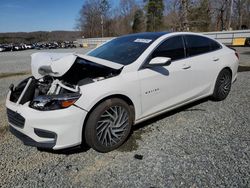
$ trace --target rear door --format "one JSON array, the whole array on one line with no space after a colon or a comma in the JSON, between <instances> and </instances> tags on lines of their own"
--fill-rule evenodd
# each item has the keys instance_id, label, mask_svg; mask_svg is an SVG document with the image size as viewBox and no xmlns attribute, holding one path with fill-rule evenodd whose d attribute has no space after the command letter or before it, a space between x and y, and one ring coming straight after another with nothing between
<instances>
[{"instance_id":1,"label":"rear door","mask_svg":"<svg viewBox=\"0 0 250 188\"><path fill-rule=\"evenodd\" d=\"M216 78L218 66L220 61L220 51L217 50L221 48L221 47L218 43L206 37L201 36L197 35L193 35L189 34L191 35L186 35L184 36L186 48L187 62L190 66L190 70L192 71L192 74L189 79L193 86L192 89L193 96L194 98L199 97L205 95L207 95L211 89L213 85L214 79Z\"/></svg>"}]
</instances>

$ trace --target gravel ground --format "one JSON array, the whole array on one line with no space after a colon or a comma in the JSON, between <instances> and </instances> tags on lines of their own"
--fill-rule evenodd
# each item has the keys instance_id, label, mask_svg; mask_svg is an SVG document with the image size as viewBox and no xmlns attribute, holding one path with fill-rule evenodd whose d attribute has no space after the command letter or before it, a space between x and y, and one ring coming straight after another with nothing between
<instances>
[{"instance_id":1,"label":"gravel ground","mask_svg":"<svg viewBox=\"0 0 250 188\"><path fill-rule=\"evenodd\" d=\"M227 99L221 102L213 102L205 99L135 126L134 131L129 140L118 150L105 154L98 153L91 149L66 151L54 153L39 151L35 148L25 146L17 139L4 129L0 129L0 187L115 187L228 187L250 187L250 72L241 72ZM4 106L0 105L0 128L7 126ZM20 78L10 77L4 81L0 79L0 86L15 82ZM135 159L136 154L141 155L142 159ZM3 98L0 102L3 104Z\"/></svg>"},{"instance_id":2,"label":"gravel ground","mask_svg":"<svg viewBox=\"0 0 250 188\"><path fill-rule=\"evenodd\" d=\"M1 140L0 149L1 153L0 158L0 187L12 187L16 186L21 187L75 187L79 186L84 187L250 187L250 82L250 76L249 72L239 73L237 82L232 86L232 91L226 100L222 102L215 102L203 100L187 107L168 113L136 126L134 132L129 140L118 150L105 154L98 153L91 149L84 151L73 150L72 152L58 153L41 152L34 148L25 146L22 143L7 132ZM134 159L135 153L143 156L142 160Z\"/></svg>"}]
</instances>

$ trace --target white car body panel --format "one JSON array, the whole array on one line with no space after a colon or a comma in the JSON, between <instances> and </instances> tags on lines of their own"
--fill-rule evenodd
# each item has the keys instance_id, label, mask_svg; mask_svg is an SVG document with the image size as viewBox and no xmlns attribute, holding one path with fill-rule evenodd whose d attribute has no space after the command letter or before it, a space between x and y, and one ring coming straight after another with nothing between
<instances>
[{"instance_id":1,"label":"white car body panel","mask_svg":"<svg viewBox=\"0 0 250 188\"><path fill-rule=\"evenodd\" d=\"M28 136L37 142L41 142L41 143L53 141L53 139L45 138L38 137L34 132L34 128L50 131L57 133L56 145L52 148L56 150L75 146L80 144L82 139L82 124L87 114L87 112L80 109L74 106L65 109L53 111L54 112L49 111L43 112L41 115L41 111L36 110L29 107L27 103L23 105L17 105L9 100L10 96L10 92L7 96L6 105L7 108L12 110L25 117L26 120L24 128L21 128L14 126L11 124L9 125L16 129L20 132Z\"/></svg>"},{"instance_id":2,"label":"white car body panel","mask_svg":"<svg viewBox=\"0 0 250 188\"><path fill-rule=\"evenodd\" d=\"M167 107L167 106L171 106L175 104L179 101L179 102L183 102L185 99L191 97L187 95L190 85L189 87L190 82L189 77L191 72L182 68L184 65L185 61L181 60L173 62L172 66L157 67L150 69L145 69L139 70L139 80L141 81L142 103L142 110L143 112L142 117L144 117ZM182 87L178 87L177 83L183 83ZM185 96L182 95L185 93Z\"/></svg>"},{"instance_id":3,"label":"white car body panel","mask_svg":"<svg viewBox=\"0 0 250 188\"><path fill-rule=\"evenodd\" d=\"M37 79L41 78L45 75L41 75L38 71L40 67L45 66L50 66L53 72L49 75L56 77L60 77L64 75L71 67L74 63L77 57L79 57L99 64L102 65L115 69L119 69L123 67L124 65L119 64L109 61L85 55L80 54L68 53L53 53L43 52L39 52L31 55L31 67L32 75Z\"/></svg>"},{"instance_id":4,"label":"white car body panel","mask_svg":"<svg viewBox=\"0 0 250 188\"><path fill-rule=\"evenodd\" d=\"M53 76L61 76L67 72L76 60L76 58L78 57L71 53L51 53L43 52L39 52L31 55L31 71L33 76L37 79L41 78L45 75L41 75L38 71L40 67L45 66L50 66L55 74L50 74Z\"/></svg>"},{"instance_id":5,"label":"white car body panel","mask_svg":"<svg viewBox=\"0 0 250 188\"><path fill-rule=\"evenodd\" d=\"M130 72L132 73L119 74L121 75L115 77L104 80L98 82L85 85L80 87L82 94L83 92L83 97L76 101L76 104L80 106L82 108L88 111L90 111L94 106L97 102L107 97L114 95L120 95L127 96L133 103L135 110L135 118L139 118L141 111L140 89L139 85L138 76L136 72ZM119 83L123 83L124 84L119 84Z\"/></svg>"},{"instance_id":6,"label":"white car body panel","mask_svg":"<svg viewBox=\"0 0 250 188\"><path fill-rule=\"evenodd\" d=\"M75 102L76 106L72 106L67 109L42 112L31 108L26 104L22 105L18 105L10 101L10 92L6 101L6 107L20 114L26 118L25 128L21 129L11 125L14 128L38 142L49 141L48 139L43 139L34 134L33 128L37 128L55 132L58 136L56 144L52 149L60 149L77 145L81 143L82 139L82 129L88 112L92 110L94 106L104 99L111 96L122 96L126 97L132 101L135 112L135 124L162 113L173 109L191 102L212 95L217 77L222 68L228 67L232 72L232 82L237 78L238 59L235 55L235 52L220 43L222 48L211 52L186 58L172 62L170 65L166 66L150 68L143 68L142 66L145 60L152 51L163 41L170 37L179 35L194 34L190 33L178 32L180 33L169 33L162 36L157 39L132 63L126 66L116 63L87 55L78 54L38 53L32 55L32 62L31 64L33 76L37 79L43 77L37 70L42 66L51 66L52 71L57 73L53 76L58 77L64 75L74 63L77 57L85 59L89 61L115 69L121 69L121 73L116 76L80 86L82 96Z\"/></svg>"}]
</instances>

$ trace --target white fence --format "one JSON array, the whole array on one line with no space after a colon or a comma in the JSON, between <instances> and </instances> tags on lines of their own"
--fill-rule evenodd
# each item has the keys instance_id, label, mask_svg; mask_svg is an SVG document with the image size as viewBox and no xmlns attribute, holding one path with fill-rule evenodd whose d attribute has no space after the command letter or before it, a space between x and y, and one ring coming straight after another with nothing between
<instances>
[{"instance_id":1,"label":"white fence","mask_svg":"<svg viewBox=\"0 0 250 188\"><path fill-rule=\"evenodd\" d=\"M209 32L203 33L203 34L215 39L225 44L230 45L233 43L233 39L238 38L250 38L250 30L237 30L233 31L229 31L213 32Z\"/></svg>"},{"instance_id":2,"label":"white fence","mask_svg":"<svg viewBox=\"0 0 250 188\"><path fill-rule=\"evenodd\" d=\"M207 32L201 33L215 39L227 45L231 45L233 43L233 39L238 38L250 38L250 30L237 30L233 31L227 31L211 32ZM113 37L106 37L104 38L90 38L78 39L77 42L85 47L97 46L109 40L113 39Z\"/></svg>"},{"instance_id":3,"label":"white fence","mask_svg":"<svg viewBox=\"0 0 250 188\"><path fill-rule=\"evenodd\" d=\"M99 45L105 42L114 38L115 37L106 37L102 38L91 38L77 39L77 42L81 45L83 45L83 47L90 47Z\"/></svg>"}]
</instances>

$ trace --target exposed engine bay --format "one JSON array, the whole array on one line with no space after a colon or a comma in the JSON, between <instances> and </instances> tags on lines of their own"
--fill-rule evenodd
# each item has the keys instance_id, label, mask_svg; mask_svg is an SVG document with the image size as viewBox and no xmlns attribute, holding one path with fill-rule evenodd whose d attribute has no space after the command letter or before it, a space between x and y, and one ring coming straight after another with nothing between
<instances>
[{"instance_id":1,"label":"exposed engine bay","mask_svg":"<svg viewBox=\"0 0 250 188\"><path fill-rule=\"evenodd\" d=\"M10 101L20 104L24 104L28 102L30 107L39 110L50 110L61 109L66 108L74 104L74 103L81 95L80 86L100 81L109 78L113 77L117 75L121 72L121 69L115 69L108 67L77 57L74 62L66 73L57 77L57 72L53 72L53 71L49 65L38 67L38 73L43 76L37 79L33 76L28 78L24 80L15 87L14 87L13 83L10 87L11 93L10 97Z\"/></svg>"}]
</instances>

